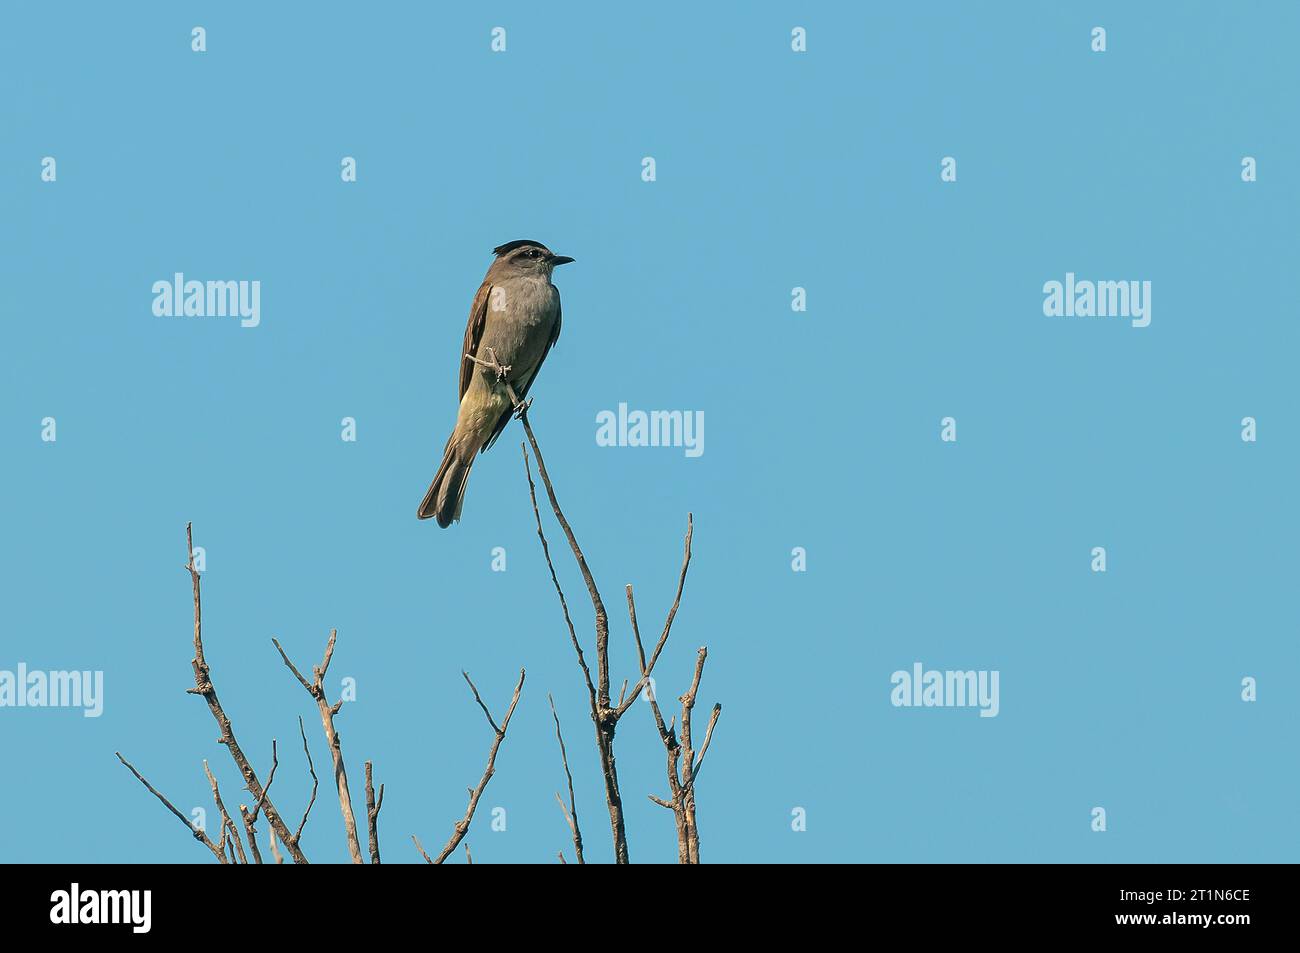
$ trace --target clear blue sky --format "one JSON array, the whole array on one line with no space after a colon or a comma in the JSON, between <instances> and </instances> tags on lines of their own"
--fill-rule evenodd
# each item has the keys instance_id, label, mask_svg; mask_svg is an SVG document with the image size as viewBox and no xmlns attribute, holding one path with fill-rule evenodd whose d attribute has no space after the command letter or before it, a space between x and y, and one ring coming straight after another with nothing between
<instances>
[{"instance_id":1,"label":"clear blue sky","mask_svg":"<svg viewBox=\"0 0 1300 953\"><path fill-rule=\"evenodd\" d=\"M635 583L644 628L656 631L671 598L688 510L696 517L696 559L658 682L664 699L686 688L697 646L711 649L699 706L725 705L698 794L705 861L1294 861L1297 841L1295 568L1297 436L1295 291L1300 7L1277 4L649 4L128 5L7 5L0 17L0 302L4 531L0 536L0 666L104 671L105 713L0 708L0 860L211 860L112 757L118 748L183 809L210 804L201 759L219 769L228 802L247 800L191 679L184 523L204 548L208 660L241 742L265 772L272 737L281 745L275 802L295 817L308 796L295 719L306 717L319 774L328 758L310 700L277 660L272 635L306 666L339 628L333 678L354 677L359 698L339 718L355 791L368 758L388 790L380 827L388 860L418 860L408 835L441 844L480 774L491 736L459 674L467 668L499 715L522 665L529 681L469 840L477 861L553 861L569 835L552 793L564 785L545 693L558 697L591 861L610 859L609 833L584 693L532 525L515 424L475 467L461 525L444 532L414 515L454 417L456 367L466 313L495 244L527 236L578 260L560 271L565 330L534 388L533 423L611 610L616 677L634 675L621 586ZM645 796L665 794L662 748L644 708L620 726L618 752L634 862L676 859L671 816ZM261 326L153 316L151 285L180 271L192 278L261 280ZM893 708L889 675L918 661L931 668L1000 671L1000 713ZM1078 277L1153 282L1153 323L1043 316L1043 282ZM596 446L596 414L618 407L703 411L706 452ZM315 862L346 858L339 815L325 784L303 844ZM590 608L552 521L547 524L581 633L590 640ZM1241 182L1241 157L1258 158L1258 182ZM341 157L357 158L358 182L340 181ZM191 27L207 28L207 53L190 51ZM1090 572L1092 547L1107 548L1108 572ZM939 441L943 416L957 418L957 443ZM958 181L940 182L942 157L958 159ZM507 28L507 52L489 51L492 27ZM807 28L808 52L790 51L792 27ZM1242 417L1258 419L1258 442L1240 440ZM41 182L42 157L57 158L57 182ZM807 288L808 312L791 312L793 287ZM1245 676L1258 678L1258 702L1240 700ZM506 808L507 831L489 830L491 808ZM657 159L657 182L641 181L642 157ZM791 571L792 548L807 548L807 572ZM1109 49L1092 53L1089 32L1100 24ZM1106 808L1107 832L1089 829L1094 806ZM357 441L339 439L343 417L357 419ZM505 547L508 571L491 571L492 548ZM44 417L57 419L57 442L40 440Z\"/></svg>"}]
</instances>

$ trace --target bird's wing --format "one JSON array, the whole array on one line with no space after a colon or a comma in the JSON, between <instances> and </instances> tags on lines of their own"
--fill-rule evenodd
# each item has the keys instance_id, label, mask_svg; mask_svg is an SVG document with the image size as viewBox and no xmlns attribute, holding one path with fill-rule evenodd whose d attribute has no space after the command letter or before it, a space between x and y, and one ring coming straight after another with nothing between
<instances>
[{"instance_id":1,"label":"bird's wing","mask_svg":"<svg viewBox=\"0 0 1300 953\"><path fill-rule=\"evenodd\" d=\"M557 295L556 312L554 326L545 348L533 369L526 379L520 381L516 389L516 395L519 401L525 401L529 390L547 356L559 337L562 321L562 309ZM498 420L490 436L479 452L484 452L492 446L503 431L511 418L513 411L507 410Z\"/></svg>"},{"instance_id":2,"label":"bird's wing","mask_svg":"<svg viewBox=\"0 0 1300 953\"><path fill-rule=\"evenodd\" d=\"M463 398L469 386L476 364L465 355L477 356L477 351L482 338L485 326L492 286L489 282L485 281L478 290L471 306L461 354L458 400Z\"/></svg>"}]
</instances>

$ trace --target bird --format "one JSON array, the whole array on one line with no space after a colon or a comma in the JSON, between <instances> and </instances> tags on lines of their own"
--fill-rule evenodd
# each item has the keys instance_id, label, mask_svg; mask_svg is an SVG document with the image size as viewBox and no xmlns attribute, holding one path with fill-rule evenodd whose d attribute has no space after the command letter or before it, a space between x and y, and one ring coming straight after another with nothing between
<instances>
[{"instance_id":1,"label":"bird","mask_svg":"<svg viewBox=\"0 0 1300 953\"><path fill-rule=\"evenodd\" d=\"M518 239L493 248L494 259L472 302L461 352L458 383L459 407L455 426L447 441L441 463L419 507L418 519L433 519L444 529L460 519L467 480L477 454L491 448L518 407L510 399L508 383L522 406L542 364L559 337L562 321L560 295L552 280L553 269L576 259L554 253L539 241Z\"/></svg>"}]
</instances>

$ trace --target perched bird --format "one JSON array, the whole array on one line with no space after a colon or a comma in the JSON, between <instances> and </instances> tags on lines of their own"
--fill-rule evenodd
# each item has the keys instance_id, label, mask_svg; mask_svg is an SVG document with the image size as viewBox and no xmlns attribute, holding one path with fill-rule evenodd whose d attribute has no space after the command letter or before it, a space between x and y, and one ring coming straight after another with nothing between
<instances>
[{"instance_id":1,"label":"perched bird","mask_svg":"<svg viewBox=\"0 0 1300 953\"><path fill-rule=\"evenodd\" d=\"M445 528L460 517L466 483L476 455L490 447L504 429L514 410L506 385L507 381L522 403L561 328L560 294L551 281L553 269L575 259L554 254L545 246L533 240L515 240L492 249L496 256L472 302L459 365L459 408L456 425L445 447L443 460L419 508L419 519L435 518L439 526ZM475 362L474 357L508 369L503 382L495 369Z\"/></svg>"}]
</instances>

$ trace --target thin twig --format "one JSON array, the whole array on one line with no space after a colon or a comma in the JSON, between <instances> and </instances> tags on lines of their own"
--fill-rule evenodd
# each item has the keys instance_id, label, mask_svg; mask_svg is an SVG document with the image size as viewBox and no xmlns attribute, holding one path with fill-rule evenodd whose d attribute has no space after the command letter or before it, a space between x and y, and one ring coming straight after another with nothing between
<instances>
[{"instance_id":1,"label":"thin twig","mask_svg":"<svg viewBox=\"0 0 1300 953\"><path fill-rule=\"evenodd\" d=\"M535 485L533 481L526 444L521 444L532 505L536 520L537 532L548 568L561 605L563 614L586 686L588 690L593 717L597 707L597 692L594 684L570 615L566 599L558 579L551 557L548 544L543 530L537 501Z\"/></svg>"},{"instance_id":2,"label":"thin twig","mask_svg":"<svg viewBox=\"0 0 1300 953\"><path fill-rule=\"evenodd\" d=\"M210 769L208 762L204 760L203 765L205 773L209 781L213 794L215 803L220 813L222 824L222 835L223 843L227 835L227 828L233 842L233 848L238 858L238 863L247 864L247 858L242 843L221 797L217 781Z\"/></svg>"},{"instance_id":3,"label":"thin twig","mask_svg":"<svg viewBox=\"0 0 1300 953\"><path fill-rule=\"evenodd\" d=\"M306 756L309 768L309 772L313 782L311 795L298 828L293 835L293 839L296 844L300 838L316 798L318 785L318 778L314 770L314 765L310 753L301 716L299 716L300 734L302 738L304 752Z\"/></svg>"},{"instance_id":4,"label":"thin twig","mask_svg":"<svg viewBox=\"0 0 1300 953\"><path fill-rule=\"evenodd\" d=\"M567 807L557 791L556 798L564 814L573 838L577 863L584 865L582 837L578 821L575 795L572 775L567 760L567 753L556 708L552 696L548 692L548 698L554 719L557 739L560 749L564 771L566 775L569 794L569 803Z\"/></svg>"},{"instance_id":5,"label":"thin twig","mask_svg":"<svg viewBox=\"0 0 1300 953\"><path fill-rule=\"evenodd\" d=\"M639 627L632 587L629 583L626 587L626 594L631 626L637 647L643 682L649 687L650 683ZM671 731L664 721L655 693L651 689L646 694L656 726L665 745L671 748L676 743Z\"/></svg>"},{"instance_id":6,"label":"thin twig","mask_svg":"<svg viewBox=\"0 0 1300 953\"><path fill-rule=\"evenodd\" d=\"M343 705L342 699L331 706L328 701L324 687L324 682L334 651L337 635L337 629L331 631L321 665L313 668L313 681L309 684L286 654L277 639L272 640L283 661L317 703L328 745L333 759L334 773L351 861L358 864L364 862L358 837L356 821L352 806L345 764L341 751L341 743L333 720Z\"/></svg>"},{"instance_id":7,"label":"thin twig","mask_svg":"<svg viewBox=\"0 0 1300 953\"><path fill-rule=\"evenodd\" d=\"M595 619L598 677L598 699L601 709L610 708L610 680L608 656L608 620L606 610L591 571L569 523L560 507L540 450L526 413L520 417L538 465L538 470L554 513L569 543L589 593L595 614Z\"/></svg>"},{"instance_id":8,"label":"thin twig","mask_svg":"<svg viewBox=\"0 0 1300 953\"><path fill-rule=\"evenodd\" d=\"M462 675L470 687L475 700L485 715L494 732L499 734L500 731L489 710L482 700L477 690L467 672L463 670Z\"/></svg>"},{"instance_id":9,"label":"thin twig","mask_svg":"<svg viewBox=\"0 0 1300 953\"><path fill-rule=\"evenodd\" d=\"M273 763L265 786L262 795L255 804L252 813L252 822L256 822L259 813L265 801L267 794L272 786L275 774L278 767L278 759L277 742L273 738L272 747Z\"/></svg>"},{"instance_id":10,"label":"thin twig","mask_svg":"<svg viewBox=\"0 0 1300 953\"><path fill-rule=\"evenodd\" d=\"M484 772L477 786L470 790L469 804L464 818L456 823L453 833L436 858L432 860L416 840L416 845L429 863L441 864L452 853L465 837L481 797L495 770L494 764L498 749L504 739L520 697L525 678L525 671L521 669L520 678L516 686L506 715L498 728L495 721L483 705L484 711L495 734ZM477 691L466 672L465 677L478 698Z\"/></svg>"},{"instance_id":11,"label":"thin twig","mask_svg":"<svg viewBox=\"0 0 1300 953\"><path fill-rule=\"evenodd\" d=\"M195 839L199 841L212 852L219 862L223 864L228 863L226 855L214 844L203 830L194 826L188 818L183 814L162 794L149 783L119 752L115 752L117 757L144 786L151 793L161 801L163 805L183 823Z\"/></svg>"},{"instance_id":12,"label":"thin twig","mask_svg":"<svg viewBox=\"0 0 1300 953\"><path fill-rule=\"evenodd\" d=\"M417 849L427 863L432 864L435 862L433 860L425 851L416 835L411 835L414 843Z\"/></svg>"},{"instance_id":13,"label":"thin twig","mask_svg":"<svg viewBox=\"0 0 1300 953\"><path fill-rule=\"evenodd\" d=\"M714 729L720 716L722 708L721 703L715 703L706 729L705 738L694 764L691 768L689 776L684 785L685 789L689 790L693 787L698 776L706 753L710 744Z\"/></svg>"},{"instance_id":14,"label":"thin twig","mask_svg":"<svg viewBox=\"0 0 1300 953\"><path fill-rule=\"evenodd\" d=\"M647 664L644 648L637 627L633 626L642 678L633 688L632 694L618 708L619 717L635 702L644 686L648 684L650 678L669 637L672 625L679 608L692 555L693 523L693 514L688 513L688 524L685 536L683 561L680 570L675 597L667 615L661 635ZM631 601L631 586L627 585L630 613L634 613Z\"/></svg>"},{"instance_id":15,"label":"thin twig","mask_svg":"<svg viewBox=\"0 0 1300 953\"><path fill-rule=\"evenodd\" d=\"M600 688L594 685L570 616L565 598L557 578L542 525L526 445L521 445L531 501L535 514L538 534L553 582L558 593L571 638L588 691L591 717L594 725L613 837L616 863L629 863L625 824L613 745L619 715L609 705L608 624L604 606L569 526L560 509L525 411L520 418L538 461L539 473L545 485L554 512L568 536L593 598L596 616L596 645Z\"/></svg>"}]
</instances>

